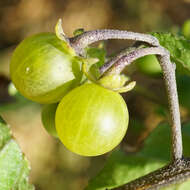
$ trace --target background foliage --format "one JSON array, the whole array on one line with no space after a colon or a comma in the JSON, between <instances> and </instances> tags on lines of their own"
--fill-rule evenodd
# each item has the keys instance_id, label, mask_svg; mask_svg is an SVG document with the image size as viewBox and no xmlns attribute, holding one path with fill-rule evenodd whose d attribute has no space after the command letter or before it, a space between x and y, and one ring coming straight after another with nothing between
<instances>
[{"instance_id":1,"label":"background foliage","mask_svg":"<svg viewBox=\"0 0 190 190\"><path fill-rule=\"evenodd\" d=\"M122 29L140 32L152 32L152 31L171 32L177 34L181 33L181 27L185 20L190 19L190 4L189 0L175 0L171 1L159 0L155 1L147 0L95 0L97 1L89 0L32 0L28 1L20 0L0 0L0 113L6 122L10 124L13 135L29 161L32 168L30 175L30 182L34 184L37 190L81 190L86 187L89 179L96 176L90 183L87 189L93 189L97 185L96 181L100 182L97 189L103 189L121 184L131 179L137 174L144 174L166 163L169 159L169 150L164 142L169 144L169 129L166 123L168 116L167 103L167 99L164 88L163 80L161 76L154 77L145 75L139 71L137 67L133 65L126 69L126 73L138 82L137 87L131 92L123 95L128 105L130 116L130 122L128 132L125 138L119 147L111 153L98 157L88 158L78 156L66 150L60 142L48 135L42 126L40 115L41 106L24 99L21 95L17 94L13 96L14 90L10 88L9 67L10 57L15 46L25 37L38 32L50 31L54 31L54 26L58 18L63 18L63 27L66 34L70 37L76 28L82 28L89 30L100 28L107 28ZM183 134L185 146L188 147L189 142L189 137L190 93L190 78L188 72L182 72L180 68L177 77L178 88L180 103L180 109L184 126ZM107 54L110 55L132 44L127 41L112 40L105 43ZM105 170L110 176L109 181L102 180ZM123 170L128 170L132 168L131 172L127 174ZM161 121L165 123L160 125L156 128ZM185 44L179 43L179 48ZM140 160L138 165L134 160ZM126 159L122 156L127 153ZM150 165L145 167L147 161ZM111 162L117 161L115 165ZM155 138L162 135L162 138ZM190 155L187 149L186 154ZM189 47L189 43L184 45ZM147 156L151 158L146 159ZM185 190L184 183L183 190Z\"/></svg>"}]
</instances>

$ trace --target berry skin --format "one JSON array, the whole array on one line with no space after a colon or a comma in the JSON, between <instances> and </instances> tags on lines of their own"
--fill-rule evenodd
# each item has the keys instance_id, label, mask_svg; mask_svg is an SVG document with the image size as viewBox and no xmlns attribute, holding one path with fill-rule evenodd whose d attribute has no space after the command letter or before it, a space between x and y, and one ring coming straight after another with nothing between
<instances>
[{"instance_id":1,"label":"berry skin","mask_svg":"<svg viewBox=\"0 0 190 190\"><path fill-rule=\"evenodd\" d=\"M182 27L182 33L189 41L190 37L190 19L189 19L185 21Z\"/></svg>"},{"instance_id":2,"label":"berry skin","mask_svg":"<svg viewBox=\"0 0 190 190\"><path fill-rule=\"evenodd\" d=\"M73 49L64 41L62 41L56 37L56 35L52 33L41 33L27 38L19 44L13 54L11 61L10 68L10 72L11 78L15 86L21 94L27 98L32 100L36 102L47 104L58 102L65 94L80 83L82 77L81 66L81 60L76 55Z\"/></svg>"},{"instance_id":3,"label":"berry skin","mask_svg":"<svg viewBox=\"0 0 190 190\"><path fill-rule=\"evenodd\" d=\"M55 137L58 137L57 134L55 126L55 115L58 104L46 104L48 105L44 105L42 110L41 117L42 122L44 127L49 134Z\"/></svg>"},{"instance_id":4,"label":"berry skin","mask_svg":"<svg viewBox=\"0 0 190 190\"><path fill-rule=\"evenodd\" d=\"M120 143L124 136L126 132L128 125L129 116L128 115L128 110L125 102L121 96L117 93L110 90L104 88L98 85L92 83L90 84L85 84L71 91L65 96L63 98L57 108L55 121L56 123L56 129L59 137L63 144L71 151L77 154L85 156L95 156L103 154L110 151L114 148Z\"/></svg>"},{"instance_id":5,"label":"berry skin","mask_svg":"<svg viewBox=\"0 0 190 190\"><path fill-rule=\"evenodd\" d=\"M154 55L148 55L143 57L142 57L136 60L135 62L139 70L143 73L150 76L156 77L161 76L162 72L162 70L160 65L158 61L156 56Z\"/></svg>"}]
</instances>

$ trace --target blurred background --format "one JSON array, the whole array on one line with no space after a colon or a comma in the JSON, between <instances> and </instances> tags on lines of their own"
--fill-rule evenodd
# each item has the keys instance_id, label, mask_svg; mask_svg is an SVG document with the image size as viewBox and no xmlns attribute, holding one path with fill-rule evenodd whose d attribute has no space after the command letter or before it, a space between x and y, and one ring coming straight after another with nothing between
<instances>
[{"instance_id":1,"label":"blurred background","mask_svg":"<svg viewBox=\"0 0 190 190\"><path fill-rule=\"evenodd\" d=\"M42 126L41 119L41 105L28 101L20 95L11 96L13 93L10 84L9 69L9 65L12 53L17 44L26 37L33 34L41 32L53 32L55 24L59 18L63 18L63 25L64 31L68 36L72 36L74 30L78 28L83 28L89 30L105 28L129 30L139 32L164 31L169 31L175 33L179 32L185 20L190 19L190 0L119 0L16 0L0 0L0 113L3 117L10 125L14 135L26 156L29 160L32 168L30 177L30 181L36 186L36 190L82 190L88 182L88 179L97 174L104 164L108 154L102 156L90 158L78 156L70 152L57 140L49 135ZM123 95L128 105L130 116L130 120L129 129L126 137L121 144L121 148L128 152L133 152L138 150L142 145L145 138L157 124L168 118L167 99L164 88L162 77L158 76L148 76L139 71L133 66L126 71L138 82L137 88L133 91ZM189 117L190 103L190 91L187 87L190 83L189 77L186 76L178 79L179 86L180 106L183 122L187 122ZM131 44L131 42L118 40L111 40L105 43L108 55L118 51Z\"/></svg>"}]
</instances>

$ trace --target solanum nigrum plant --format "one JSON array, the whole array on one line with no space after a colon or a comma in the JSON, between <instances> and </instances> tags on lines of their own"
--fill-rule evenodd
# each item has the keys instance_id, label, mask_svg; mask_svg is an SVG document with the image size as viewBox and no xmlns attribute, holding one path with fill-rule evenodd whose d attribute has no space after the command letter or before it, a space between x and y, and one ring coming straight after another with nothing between
<instances>
[{"instance_id":1,"label":"solanum nigrum plant","mask_svg":"<svg viewBox=\"0 0 190 190\"><path fill-rule=\"evenodd\" d=\"M38 34L25 39L16 49L12 57L10 68L11 78L16 87L23 96L37 102L51 104L43 107L42 116L42 121L48 132L54 136L58 136L65 146L70 150L78 154L86 156L96 156L107 152L113 149L120 143L124 136L128 126L128 112L126 104L118 92L125 92L131 90L135 85L134 81L126 85L124 84L129 80L126 76L118 74L108 74L101 76L90 71L95 60L77 55L74 49L61 31L60 22L56 26L56 34L46 33ZM54 104L50 103L60 102L58 107ZM97 71L98 67L94 67L94 71ZM71 90L79 85L80 87L73 90ZM89 82L93 84L84 84Z\"/></svg>"},{"instance_id":2,"label":"solanum nigrum plant","mask_svg":"<svg viewBox=\"0 0 190 190\"><path fill-rule=\"evenodd\" d=\"M48 33L37 34L24 40L16 49L12 57L10 68L11 77L14 84L20 93L24 96L39 103L50 104L43 109L42 116L42 120L45 127L50 134L57 136L68 149L75 153L86 156L94 156L103 154L110 151L119 144L127 131L129 116L126 104L119 93L126 92L133 89L136 82L134 81L129 82L129 77L122 73L125 67L133 63L138 59L145 56L156 55L161 67L167 90L171 120L172 148L172 161L168 165L149 174L126 184L122 188L127 190L138 189L158 189L164 186L182 181L190 176L190 163L189 159L183 157L181 130L181 125L175 74L176 65L170 61L176 60L174 53L169 51L159 44L158 38L163 44L164 36L160 39L158 34L151 35L117 30L108 30L82 31L76 32L74 37L70 38L66 37L62 29L60 19L56 27L56 34ZM98 60L90 57L87 51L88 46L94 42L109 39L125 39L134 40L140 42L120 53L111 59L102 64L97 64Z\"/></svg>"}]
</instances>

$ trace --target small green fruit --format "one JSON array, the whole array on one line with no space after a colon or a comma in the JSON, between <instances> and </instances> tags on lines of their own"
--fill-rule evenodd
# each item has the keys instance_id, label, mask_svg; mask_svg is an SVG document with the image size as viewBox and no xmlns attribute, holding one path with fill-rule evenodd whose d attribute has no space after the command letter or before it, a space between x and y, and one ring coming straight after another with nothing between
<instances>
[{"instance_id":1,"label":"small green fruit","mask_svg":"<svg viewBox=\"0 0 190 190\"><path fill-rule=\"evenodd\" d=\"M59 40L55 34L51 33L41 33L27 38L21 42L14 52L11 60L10 69L10 73L12 81L20 93L27 98L32 100L36 102L47 104L54 103L58 102L66 93L75 87L80 83L82 77L81 64L81 59L77 57L73 49L69 45L66 41Z\"/></svg>"},{"instance_id":2,"label":"small green fruit","mask_svg":"<svg viewBox=\"0 0 190 190\"><path fill-rule=\"evenodd\" d=\"M104 88L98 85L92 83L90 84L85 84L72 90L65 96L63 98L58 106L56 113L56 129L59 137L63 144L71 151L80 155L87 156L95 156L103 154L110 151L114 148L120 143L124 136L128 127L128 122L129 118L128 114L128 110L124 100L119 94L110 90Z\"/></svg>"},{"instance_id":3,"label":"small green fruit","mask_svg":"<svg viewBox=\"0 0 190 190\"><path fill-rule=\"evenodd\" d=\"M50 104L48 105L44 105L43 109L42 110L41 117L44 128L46 129L49 134L55 137L59 137L57 136L57 132L55 126L55 115L58 104Z\"/></svg>"},{"instance_id":4,"label":"small green fruit","mask_svg":"<svg viewBox=\"0 0 190 190\"><path fill-rule=\"evenodd\" d=\"M190 19L189 19L185 21L182 27L182 32L184 36L188 39L190 39Z\"/></svg>"},{"instance_id":5,"label":"small green fruit","mask_svg":"<svg viewBox=\"0 0 190 190\"><path fill-rule=\"evenodd\" d=\"M136 60L135 62L139 70L143 73L150 76L160 76L162 74L162 70L160 65L155 55L149 55L142 57Z\"/></svg>"}]
</instances>

